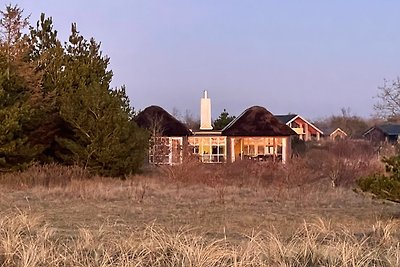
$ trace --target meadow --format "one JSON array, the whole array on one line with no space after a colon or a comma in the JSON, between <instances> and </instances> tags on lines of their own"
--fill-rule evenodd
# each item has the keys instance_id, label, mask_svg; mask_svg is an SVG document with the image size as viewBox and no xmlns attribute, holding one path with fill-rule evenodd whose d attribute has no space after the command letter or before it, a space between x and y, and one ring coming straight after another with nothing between
<instances>
[{"instance_id":1,"label":"meadow","mask_svg":"<svg viewBox=\"0 0 400 267\"><path fill-rule=\"evenodd\" d=\"M191 161L179 166L150 167L141 175L128 176L123 179L110 178L90 175L78 167L66 167L54 165L34 166L23 172L2 174L0 178L0 266L400 266L400 204L377 199L356 189L353 178L369 172L380 171L383 167L379 161L371 157L359 161L353 152L351 161L344 155L331 159L332 153L319 152L314 155L310 153L307 159L294 159L290 164L242 162L223 165L204 165ZM317 158L324 158L318 164Z\"/></svg>"}]
</instances>

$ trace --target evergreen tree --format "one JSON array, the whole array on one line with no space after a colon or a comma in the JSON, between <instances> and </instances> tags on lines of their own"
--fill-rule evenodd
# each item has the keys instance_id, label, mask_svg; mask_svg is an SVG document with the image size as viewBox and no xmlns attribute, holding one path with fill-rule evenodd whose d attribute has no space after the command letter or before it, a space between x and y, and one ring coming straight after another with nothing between
<instances>
[{"instance_id":1,"label":"evergreen tree","mask_svg":"<svg viewBox=\"0 0 400 267\"><path fill-rule=\"evenodd\" d=\"M214 122L213 124L213 128L216 130L221 130L237 117L233 116L230 116L228 112L224 109L219 116Z\"/></svg>"},{"instance_id":2,"label":"evergreen tree","mask_svg":"<svg viewBox=\"0 0 400 267\"><path fill-rule=\"evenodd\" d=\"M60 116L61 96L67 85L64 71L66 62L66 57L64 48L57 36L57 31L53 29L53 22L51 17L46 18L45 14L42 13L35 27L30 27L30 36L29 40L30 50L30 58L35 64L35 72L42 74L41 91L42 100L34 118L36 126L31 135L31 142L43 146L43 152L38 158L39 162L47 163L57 161L55 156L56 152L60 148L56 141L56 136L66 135L64 122Z\"/></svg>"},{"instance_id":3,"label":"evergreen tree","mask_svg":"<svg viewBox=\"0 0 400 267\"><path fill-rule=\"evenodd\" d=\"M1 16L0 24L2 35L0 41L0 121L2 122L0 126L0 169L5 170L16 167L21 167L29 164L40 150L39 147L32 145L29 141L29 133L32 127L31 120L34 113L34 108L39 102L40 75L35 72L32 64L27 57L28 49L26 35L23 35L23 31L28 25L27 18L22 17L23 10L16 6L7 5L5 11L1 11Z\"/></svg>"},{"instance_id":4,"label":"evergreen tree","mask_svg":"<svg viewBox=\"0 0 400 267\"><path fill-rule=\"evenodd\" d=\"M57 153L57 157L68 164L78 164L95 172L110 175L119 175L136 172L143 161L144 153L148 145L148 135L132 121L133 112L129 105L129 101L124 88L117 90L110 90L112 72L108 70L109 58L102 56L99 45L92 38L89 42L83 38L76 29L76 25L73 23L71 35L65 49L67 58L63 72L64 88L60 93L60 116L66 127L63 136L59 136L55 139L61 148Z\"/></svg>"},{"instance_id":5,"label":"evergreen tree","mask_svg":"<svg viewBox=\"0 0 400 267\"><path fill-rule=\"evenodd\" d=\"M102 55L99 44L93 39L87 40L81 36L73 23L69 41L63 46L57 36L57 32L53 28L52 18L46 18L43 13L35 28L30 26L30 35L22 34L29 25L27 19L22 16L23 10L16 6L7 6L5 11L1 12L2 18L0 22L2 35L0 41L0 121L0 170L24 166L35 160L41 162L58 162L64 164L78 164L95 172L108 175L121 175L136 172L141 165L148 143L148 135L132 121L134 114L124 87L114 90L110 88L112 73L108 68L109 58Z\"/></svg>"},{"instance_id":6,"label":"evergreen tree","mask_svg":"<svg viewBox=\"0 0 400 267\"><path fill-rule=\"evenodd\" d=\"M148 145L148 136L130 120L129 113L125 112L121 105L121 99L117 96L120 92L103 90L99 85L91 85L89 86L80 88L79 94L71 91L63 95L61 110L61 116L68 125L73 134L68 138L63 137L56 140L63 147L65 152L59 155L62 160L68 164L78 164L92 171L103 174L113 176L136 172L143 161L144 152Z\"/></svg>"}]
</instances>

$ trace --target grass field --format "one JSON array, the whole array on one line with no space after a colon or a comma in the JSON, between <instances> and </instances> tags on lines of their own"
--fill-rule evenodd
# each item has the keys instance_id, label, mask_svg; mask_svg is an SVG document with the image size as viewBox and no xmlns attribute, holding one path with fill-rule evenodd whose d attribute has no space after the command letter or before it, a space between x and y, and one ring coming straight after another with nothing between
<instances>
[{"instance_id":1,"label":"grass field","mask_svg":"<svg viewBox=\"0 0 400 267\"><path fill-rule=\"evenodd\" d=\"M173 181L178 171L171 169L151 175L133 176L123 180L97 177L81 178L86 175L75 168L48 167L35 167L26 173L4 175L1 179L0 200L0 262L5 266L400 266L400 205L376 199L354 192L352 187L332 187L329 180L289 187L280 185L268 186L257 182L241 183L191 182Z\"/></svg>"}]
</instances>

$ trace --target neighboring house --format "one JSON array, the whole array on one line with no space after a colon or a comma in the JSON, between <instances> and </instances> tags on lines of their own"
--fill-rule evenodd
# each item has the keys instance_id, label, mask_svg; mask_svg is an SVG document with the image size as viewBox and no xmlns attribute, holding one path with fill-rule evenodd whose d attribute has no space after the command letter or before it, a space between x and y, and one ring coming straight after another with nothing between
<instances>
[{"instance_id":1,"label":"neighboring house","mask_svg":"<svg viewBox=\"0 0 400 267\"><path fill-rule=\"evenodd\" d=\"M259 106L254 106L246 110L239 116L225 127L222 131L214 131L211 122L211 102L205 90L201 103L201 121L200 130L195 132L191 132L181 123L160 107L152 106L145 109L137 116L136 121L138 125L147 129L156 137L156 141L150 146L149 159L150 163L174 164L181 163L183 155L182 150L187 144L194 155L197 155L200 161L207 163L216 163L233 162L238 160L249 159L259 161L271 160L284 162L291 156L291 136L296 135L296 132L276 118L274 115L264 108ZM162 128L162 132L157 130Z\"/></svg>"},{"instance_id":2,"label":"neighboring house","mask_svg":"<svg viewBox=\"0 0 400 267\"><path fill-rule=\"evenodd\" d=\"M290 114L286 115L276 115L276 116L279 120L287 125L296 132L300 139L305 141L309 141L314 140L319 141L322 135L323 135L323 131L318 128L314 125L302 117L296 114Z\"/></svg>"},{"instance_id":3,"label":"neighboring house","mask_svg":"<svg viewBox=\"0 0 400 267\"><path fill-rule=\"evenodd\" d=\"M332 131L328 131L326 132L329 139L333 141L342 139L346 139L348 136L346 132L340 128L336 128L336 129Z\"/></svg>"},{"instance_id":4,"label":"neighboring house","mask_svg":"<svg viewBox=\"0 0 400 267\"><path fill-rule=\"evenodd\" d=\"M183 155L183 149L187 144L188 138L192 133L185 125L159 106L149 106L138 114L135 120L139 127L147 129L151 135L149 150L149 163L156 164L166 164L173 165L182 163Z\"/></svg>"},{"instance_id":5,"label":"neighboring house","mask_svg":"<svg viewBox=\"0 0 400 267\"><path fill-rule=\"evenodd\" d=\"M384 124L382 125L377 125L372 127L366 131L363 135L363 137L370 141L375 142L386 142L394 144L399 142L400 128L400 124Z\"/></svg>"}]
</instances>

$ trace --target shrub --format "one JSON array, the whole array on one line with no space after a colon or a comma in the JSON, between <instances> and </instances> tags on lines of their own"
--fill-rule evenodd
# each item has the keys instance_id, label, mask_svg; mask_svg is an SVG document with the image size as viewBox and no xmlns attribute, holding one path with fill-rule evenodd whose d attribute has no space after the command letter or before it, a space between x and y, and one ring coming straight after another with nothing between
<instances>
[{"instance_id":1,"label":"shrub","mask_svg":"<svg viewBox=\"0 0 400 267\"><path fill-rule=\"evenodd\" d=\"M385 167L386 173L382 174L375 174L367 176L358 180L358 184L363 191L370 192L378 197L397 202L400 202L400 156L395 156L388 158L384 158L383 161L385 163Z\"/></svg>"},{"instance_id":2,"label":"shrub","mask_svg":"<svg viewBox=\"0 0 400 267\"><path fill-rule=\"evenodd\" d=\"M313 147L306 153L305 158L309 168L319 174L321 178L329 178L330 181L333 187L342 186L354 186L359 178L381 171L382 165L377 159L376 152L371 144L367 142L356 140L339 140L341 141L327 142L322 145Z\"/></svg>"}]
</instances>

